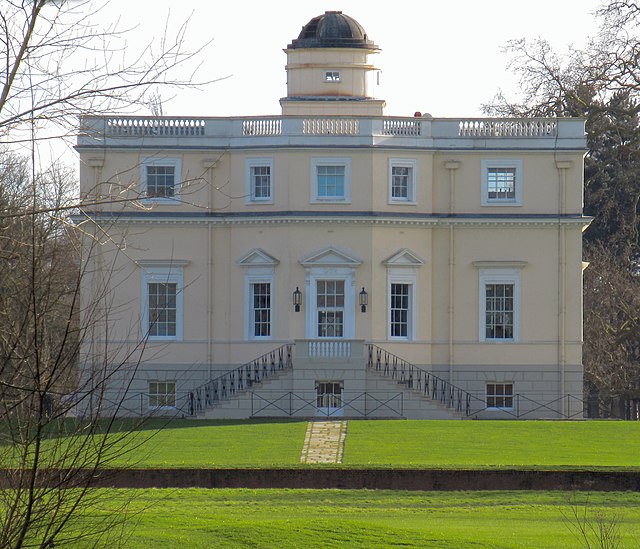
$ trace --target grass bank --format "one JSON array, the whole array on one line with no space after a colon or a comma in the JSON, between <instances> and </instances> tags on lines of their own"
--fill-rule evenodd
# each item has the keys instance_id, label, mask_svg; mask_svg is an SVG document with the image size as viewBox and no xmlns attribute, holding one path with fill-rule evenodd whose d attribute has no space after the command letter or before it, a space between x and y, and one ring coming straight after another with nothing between
<instances>
[{"instance_id":1,"label":"grass bank","mask_svg":"<svg viewBox=\"0 0 640 549\"><path fill-rule=\"evenodd\" d=\"M345 442L343 467L489 468L640 469L640 422L580 421L576 422L544 421L409 421L350 421ZM137 440L145 440L144 444L116 460L115 465L143 467L298 467L307 423L302 421L243 421L237 422L176 420L166 424L150 422Z\"/></svg>"},{"instance_id":2,"label":"grass bank","mask_svg":"<svg viewBox=\"0 0 640 549\"><path fill-rule=\"evenodd\" d=\"M128 519L119 529L112 529L111 534L125 540L125 546L130 549L153 547L173 548L194 547L214 547L218 549L265 548L363 549L440 547L445 548L556 548L579 547L576 513L597 528L598 524L615 525L620 537L620 547L635 548L640 537L640 493L614 493L574 494L559 492L458 492L450 493L381 491L295 490L189 490L137 490L134 496L128 490L105 490L85 519L94 523L126 507Z\"/></svg>"}]
</instances>

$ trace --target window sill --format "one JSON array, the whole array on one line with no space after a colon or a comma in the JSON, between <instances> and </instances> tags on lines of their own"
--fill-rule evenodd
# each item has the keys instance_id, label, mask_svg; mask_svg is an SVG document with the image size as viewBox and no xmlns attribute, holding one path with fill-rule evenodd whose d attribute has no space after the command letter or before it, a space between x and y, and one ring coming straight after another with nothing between
<instances>
[{"instance_id":1,"label":"window sill","mask_svg":"<svg viewBox=\"0 0 640 549\"><path fill-rule=\"evenodd\" d=\"M483 201L482 204L483 207L504 206L520 207L523 204L519 201L512 200L508 201L506 200L502 201L497 200L493 201Z\"/></svg>"},{"instance_id":2,"label":"window sill","mask_svg":"<svg viewBox=\"0 0 640 549\"><path fill-rule=\"evenodd\" d=\"M342 197L326 197L328 198L320 197L316 197L311 200L311 203L319 203L334 204L338 203L347 204L351 204L351 200L347 198Z\"/></svg>"},{"instance_id":3,"label":"window sill","mask_svg":"<svg viewBox=\"0 0 640 549\"><path fill-rule=\"evenodd\" d=\"M182 202L179 197L173 198L151 197L145 197L140 200L144 204L181 204Z\"/></svg>"},{"instance_id":4,"label":"window sill","mask_svg":"<svg viewBox=\"0 0 640 549\"><path fill-rule=\"evenodd\" d=\"M410 199L398 199L400 198L394 199L393 198L388 201L389 206L390 205L413 205L413 206L417 205L417 201Z\"/></svg>"}]
</instances>

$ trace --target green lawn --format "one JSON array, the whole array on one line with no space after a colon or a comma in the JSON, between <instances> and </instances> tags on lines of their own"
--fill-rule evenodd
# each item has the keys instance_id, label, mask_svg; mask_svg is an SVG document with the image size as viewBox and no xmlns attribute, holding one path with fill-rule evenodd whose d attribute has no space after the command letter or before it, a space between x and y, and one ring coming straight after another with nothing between
<instances>
[{"instance_id":1,"label":"green lawn","mask_svg":"<svg viewBox=\"0 0 640 549\"><path fill-rule=\"evenodd\" d=\"M144 431L135 439L136 443L143 443L133 451L113 461L110 465L116 466L153 467L184 467L188 468L231 467L281 467L299 464L307 423L299 421L206 421L174 420L168 423L157 421L148 422Z\"/></svg>"},{"instance_id":2,"label":"green lawn","mask_svg":"<svg viewBox=\"0 0 640 549\"><path fill-rule=\"evenodd\" d=\"M462 468L546 467L555 468L640 468L640 422L582 421L570 422L556 421L354 421L349 423L345 446L344 463L349 466L367 466L400 465L413 467Z\"/></svg>"},{"instance_id":3,"label":"green lawn","mask_svg":"<svg viewBox=\"0 0 640 549\"><path fill-rule=\"evenodd\" d=\"M416 492L345 490L158 490L90 490L94 506L84 510L75 526L81 531L113 519L122 526L110 525L105 532L116 540L101 540L104 546L120 545L132 549L152 547L173 548L251 548L352 549L445 547L450 548L553 548L581 547L572 513L585 514L591 526L616 524L623 539L619 547L637 548L640 537L640 493L498 492ZM619 468L640 470L640 422L385 421L349 421L343 467L528 468ZM303 421L153 421L123 440L128 452L119 456L118 437L129 431L131 424L124 421L113 437L116 459L108 465L127 467L298 467L307 424ZM50 443L66 443L64 438L52 436Z\"/></svg>"},{"instance_id":4,"label":"green lawn","mask_svg":"<svg viewBox=\"0 0 640 549\"><path fill-rule=\"evenodd\" d=\"M532 421L350 421L347 432L343 467L502 468L508 467L535 468L640 468L640 422L582 421L570 422ZM152 421L135 441L145 443L113 463L118 466L157 467L298 467L307 423L300 421L238 421L199 421L177 420L165 425Z\"/></svg>"},{"instance_id":5,"label":"green lawn","mask_svg":"<svg viewBox=\"0 0 640 549\"><path fill-rule=\"evenodd\" d=\"M108 490L87 519L93 526L125 505L130 518L120 528L111 528L110 533L115 536L125 535L127 549L155 547L170 548L197 548L214 547L218 549L258 548L349 549L449 547L453 548L558 548L581 547L575 532L576 522L573 518L572 499L577 502L575 508L581 516L585 510L590 524L597 527L599 515L604 524L617 524L623 547L636 548L640 537L640 493L596 493L588 495L557 492L427 492L308 490L139 490L134 493L126 490Z\"/></svg>"}]
</instances>

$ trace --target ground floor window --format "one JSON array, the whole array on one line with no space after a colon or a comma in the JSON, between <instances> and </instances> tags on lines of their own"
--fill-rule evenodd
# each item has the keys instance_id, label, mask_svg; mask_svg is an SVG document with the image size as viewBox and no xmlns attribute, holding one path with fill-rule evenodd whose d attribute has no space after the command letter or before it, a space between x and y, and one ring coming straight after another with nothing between
<instances>
[{"instance_id":1,"label":"ground floor window","mask_svg":"<svg viewBox=\"0 0 640 549\"><path fill-rule=\"evenodd\" d=\"M148 332L150 337L175 337L177 332L177 283L165 283L149 282L147 286L148 288L148 311L149 327Z\"/></svg>"},{"instance_id":2,"label":"ground floor window","mask_svg":"<svg viewBox=\"0 0 640 549\"><path fill-rule=\"evenodd\" d=\"M149 400L149 408L165 408L169 407L174 408L176 405L176 381L150 381L149 384L148 396Z\"/></svg>"},{"instance_id":3,"label":"ground floor window","mask_svg":"<svg viewBox=\"0 0 640 549\"><path fill-rule=\"evenodd\" d=\"M514 393L513 388L513 383L486 383L486 406L489 408L494 408L509 409L513 408L513 397Z\"/></svg>"},{"instance_id":4,"label":"ground floor window","mask_svg":"<svg viewBox=\"0 0 640 549\"><path fill-rule=\"evenodd\" d=\"M505 268L500 267L492 268L480 268L479 275L480 289L479 314L479 340L485 342L515 342L519 341L520 295L520 270L525 266L527 262L506 262L480 261L475 264L481 267L493 264L506 264ZM512 269L509 264L513 265Z\"/></svg>"},{"instance_id":5,"label":"ground floor window","mask_svg":"<svg viewBox=\"0 0 640 549\"><path fill-rule=\"evenodd\" d=\"M270 282L260 282L251 284L251 296L252 302L251 307L252 337L271 337L271 286Z\"/></svg>"},{"instance_id":6,"label":"ground floor window","mask_svg":"<svg viewBox=\"0 0 640 549\"><path fill-rule=\"evenodd\" d=\"M514 284L500 284L486 283L485 288L485 340L514 340Z\"/></svg>"},{"instance_id":7,"label":"ground floor window","mask_svg":"<svg viewBox=\"0 0 640 549\"><path fill-rule=\"evenodd\" d=\"M151 340L181 340L183 336L182 322L183 318L183 267L189 262L167 260L166 266L157 266L158 260L148 262L140 261L142 272L141 303L142 307L141 316L141 327L144 334Z\"/></svg>"},{"instance_id":8,"label":"ground floor window","mask_svg":"<svg viewBox=\"0 0 640 549\"><path fill-rule=\"evenodd\" d=\"M392 283L390 290L390 333L391 337L398 337L407 338L409 334L410 302L410 284L402 283Z\"/></svg>"},{"instance_id":9,"label":"ground floor window","mask_svg":"<svg viewBox=\"0 0 640 549\"><path fill-rule=\"evenodd\" d=\"M341 398L343 382L339 381L321 381L316 382L317 404L317 408L341 408Z\"/></svg>"}]
</instances>

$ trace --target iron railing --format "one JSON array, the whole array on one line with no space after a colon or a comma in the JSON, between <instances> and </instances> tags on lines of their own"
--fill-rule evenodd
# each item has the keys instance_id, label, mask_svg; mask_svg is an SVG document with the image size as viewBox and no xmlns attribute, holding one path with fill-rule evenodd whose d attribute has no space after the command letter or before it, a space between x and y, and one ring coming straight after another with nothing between
<instances>
[{"instance_id":1,"label":"iron railing","mask_svg":"<svg viewBox=\"0 0 640 549\"><path fill-rule=\"evenodd\" d=\"M265 380L282 371L292 368L292 344L286 344L234 369L230 370L215 378L206 382L189 393L187 405L187 415L194 416L212 408L221 402L226 400L238 393L250 388L255 384Z\"/></svg>"},{"instance_id":2,"label":"iron railing","mask_svg":"<svg viewBox=\"0 0 640 549\"><path fill-rule=\"evenodd\" d=\"M521 394L513 394L513 407L487 407L485 399L468 392L404 360L373 344L368 344L368 367L429 398L464 416L479 419L487 415L493 418L497 415L507 418L523 419L533 415L538 420L540 412L550 412L554 418L569 419L582 418L584 405L583 400L570 393L549 401L539 401Z\"/></svg>"},{"instance_id":3,"label":"iron railing","mask_svg":"<svg viewBox=\"0 0 640 549\"><path fill-rule=\"evenodd\" d=\"M412 364L373 344L368 344L368 356L367 367L404 385L408 388L420 393L427 398L467 417L473 413L472 402L481 404L484 409L485 402L468 392Z\"/></svg>"},{"instance_id":4,"label":"iron railing","mask_svg":"<svg viewBox=\"0 0 640 549\"><path fill-rule=\"evenodd\" d=\"M584 417L584 401L574 395L568 394L549 401L542 402L518 393L513 395L513 407L486 407L472 412L475 419L481 419L483 414L491 414L493 417L497 413L508 418L522 419L532 414L536 414L535 420L539 418L539 412L544 411L551 412L554 417L561 419L575 419Z\"/></svg>"},{"instance_id":5,"label":"iron railing","mask_svg":"<svg viewBox=\"0 0 640 549\"><path fill-rule=\"evenodd\" d=\"M404 418L404 397L402 392L393 394L386 392L362 392L351 395L330 395L336 397L335 406L325 406L324 398L319 401L319 397L328 396L307 392L279 392L275 393L251 391L251 417L290 417L365 418L369 417L386 418Z\"/></svg>"}]
</instances>

